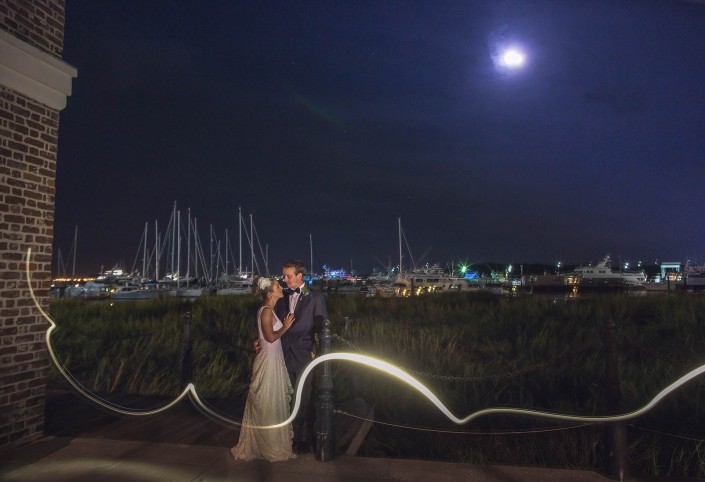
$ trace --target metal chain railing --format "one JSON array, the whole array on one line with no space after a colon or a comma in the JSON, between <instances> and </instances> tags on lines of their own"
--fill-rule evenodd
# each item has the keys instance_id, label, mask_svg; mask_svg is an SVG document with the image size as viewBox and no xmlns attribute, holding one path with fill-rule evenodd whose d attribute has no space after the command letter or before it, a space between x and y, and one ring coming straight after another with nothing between
<instances>
[{"instance_id":1,"label":"metal chain railing","mask_svg":"<svg viewBox=\"0 0 705 482\"><path fill-rule=\"evenodd\" d=\"M515 430L503 430L491 431L471 430L467 431L459 430L449 430L411 425L403 424L399 424L372 419L360 416L339 409L334 411L335 413L367 422L390 427L419 431L460 435L523 435L527 434L552 432L582 428L589 426L598 425L595 423L584 423L558 427L542 427L533 429Z\"/></svg>"},{"instance_id":2,"label":"metal chain railing","mask_svg":"<svg viewBox=\"0 0 705 482\"><path fill-rule=\"evenodd\" d=\"M678 438L691 441L696 442L700 444L705 443L705 439L701 438L697 438L689 436L665 432L640 426L633 424L629 424L629 428L630 427L634 429L671 437Z\"/></svg>"}]
</instances>

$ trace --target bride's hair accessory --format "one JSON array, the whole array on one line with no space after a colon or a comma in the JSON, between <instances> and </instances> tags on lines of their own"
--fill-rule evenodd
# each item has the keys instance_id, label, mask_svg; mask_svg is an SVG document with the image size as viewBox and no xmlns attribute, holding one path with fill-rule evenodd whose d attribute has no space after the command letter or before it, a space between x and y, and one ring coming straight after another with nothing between
<instances>
[{"instance_id":1,"label":"bride's hair accessory","mask_svg":"<svg viewBox=\"0 0 705 482\"><path fill-rule=\"evenodd\" d=\"M257 284L258 288L262 291L266 291L270 288L272 284L272 280L266 277L262 277L258 279Z\"/></svg>"}]
</instances>

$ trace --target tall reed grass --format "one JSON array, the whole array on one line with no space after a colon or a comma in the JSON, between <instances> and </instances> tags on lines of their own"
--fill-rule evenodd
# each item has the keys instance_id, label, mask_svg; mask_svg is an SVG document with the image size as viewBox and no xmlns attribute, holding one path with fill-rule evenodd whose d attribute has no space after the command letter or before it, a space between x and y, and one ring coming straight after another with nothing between
<instances>
[{"instance_id":1,"label":"tall reed grass","mask_svg":"<svg viewBox=\"0 0 705 482\"><path fill-rule=\"evenodd\" d=\"M364 298L328 295L328 307L334 330L343 340L334 340L334 351L358 350L386 360L408 370L427 385L460 417L478 409L500 406L528 408L585 415L606 414L605 331L608 320L616 325L622 412L640 408L669 383L705 361L705 297L681 295L652 297L604 296L563 303L535 297L500 299L491 295L458 293L403 299ZM252 361L251 343L257 333L255 316L258 300L248 297L208 297L186 305L167 299L136 303L88 303L66 300L52 302L51 311L59 326L53 338L55 349L72 373L91 390L103 393L127 393L165 396L178 394L182 325L186 309L192 312L193 380L204 397L244 400ZM363 455L427 458L468 462L602 469L605 465L603 425L577 426L513 417L486 417L464 427L453 426L428 402L408 387L375 371L333 361L337 400L360 396L375 406L376 418L392 425L375 424L361 450ZM700 409L705 398L705 382L695 380L629 426L629 453L633 472L654 475L705 476L705 419ZM414 430L405 426L443 430L439 431ZM51 382L60 386L62 380L54 374Z\"/></svg>"}]
</instances>

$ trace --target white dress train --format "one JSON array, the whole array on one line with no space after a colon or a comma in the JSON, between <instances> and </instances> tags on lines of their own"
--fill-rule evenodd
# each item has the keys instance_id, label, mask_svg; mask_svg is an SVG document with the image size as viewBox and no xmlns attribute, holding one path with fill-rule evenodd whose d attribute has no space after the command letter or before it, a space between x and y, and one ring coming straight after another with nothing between
<instances>
[{"instance_id":1,"label":"white dress train","mask_svg":"<svg viewBox=\"0 0 705 482\"><path fill-rule=\"evenodd\" d=\"M246 402L238 444L230 450L234 458L243 460L264 459L271 461L281 461L295 458L292 449L293 430L291 424L275 429L261 429L252 427L279 424L290 416L290 402L293 391L286 367L281 346L281 342L278 338L274 343L269 343L263 338L261 315L264 309L270 309L263 306L258 310L257 317L261 351L256 355L253 365L253 372ZM284 326L273 312L276 322L273 327L274 332Z\"/></svg>"}]
</instances>

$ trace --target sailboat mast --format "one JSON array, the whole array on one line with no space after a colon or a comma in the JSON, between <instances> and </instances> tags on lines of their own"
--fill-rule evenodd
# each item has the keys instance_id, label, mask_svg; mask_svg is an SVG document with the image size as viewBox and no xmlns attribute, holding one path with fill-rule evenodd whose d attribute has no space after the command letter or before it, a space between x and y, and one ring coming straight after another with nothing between
<instances>
[{"instance_id":1,"label":"sailboat mast","mask_svg":"<svg viewBox=\"0 0 705 482\"><path fill-rule=\"evenodd\" d=\"M254 233L253 226L253 217L251 213L250 216L250 242L251 260L251 264L252 274L254 278L254 248L253 244L254 240L253 233Z\"/></svg>"},{"instance_id":2,"label":"sailboat mast","mask_svg":"<svg viewBox=\"0 0 705 482\"><path fill-rule=\"evenodd\" d=\"M75 277L76 265L77 241L77 237L78 227L76 224L75 228L74 241L73 258L72 275L72 279L75 280L76 276Z\"/></svg>"},{"instance_id":3,"label":"sailboat mast","mask_svg":"<svg viewBox=\"0 0 705 482\"><path fill-rule=\"evenodd\" d=\"M171 272L174 273L174 258L175 254L176 232L176 201L174 201L174 204L172 216L172 225L171 248Z\"/></svg>"},{"instance_id":4,"label":"sailboat mast","mask_svg":"<svg viewBox=\"0 0 705 482\"><path fill-rule=\"evenodd\" d=\"M227 278L228 272L228 249L229 245L228 234L228 230L226 227L225 232L225 274L224 272L225 278Z\"/></svg>"},{"instance_id":5,"label":"sailboat mast","mask_svg":"<svg viewBox=\"0 0 705 482\"><path fill-rule=\"evenodd\" d=\"M211 223L209 226L209 240L210 244L209 247L210 253L209 278L209 279L213 279L214 275L214 268L213 266L214 262L214 258L213 243L214 243L213 236L213 226Z\"/></svg>"},{"instance_id":6,"label":"sailboat mast","mask_svg":"<svg viewBox=\"0 0 705 482\"><path fill-rule=\"evenodd\" d=\"M198 230L197 227L197 218L194 217L193 225L194 239L194 248L196 252L194 265L195 269L195 275L197 279L200 279L199 270L198 272L199 263L198 265L199 255L203 249L200 245L200 238L197 237Z\"/></svg>"},{"instance_id":7,"label":"sailboat mast","mask_svg":"<svg viewBox=\"0 0 705 482\"><path fill-rule=\"evenodd\" d=\"M242 222L241 207L238 207L238 211L239 243L239 264L238 268L239 270L239 274L242 274Z\"/></svg>"},{"instance_id":8,"label":"sailboat mast","mask_svg":"<svg viewBox=\"0 0 705 482\"><path fill-rule=\"evenodd\" d=\"M180 222L180 211L177 211L177 216L176 223L178 240L177 243L177 265L176 270L177 286L177 290L180 286L180 261L181 245Z\"/></svg>"},{"instance_id":9,"label":"sailboat mast","mask_svg":"<svg viewBox=\"0 0 705 482\"><path fill-rule=\"evenodd\" d=\"M147 266L147 248L148 226L148 222L145 223L144 239L143 258L143 263L142 274L143 280L146 276Z\"/></svg>"},{"instance_id":10,"label":"sailboat mast","mask_svg":"<svg viewBox=\"0 0 705 482\"><path fill-rule=\"evenodd\" d=\"M310 240L310 265L309 269L310 273L313 273L313 248L312 239L312 235L310 232L309 236Z\"/></svg>"},{"instance_id":11,"label":"sailboat mast","mask_svg":"<svg viewBox=\"0 0 705 482\"><path fill-rule=\"evenodd\" d=\"M155 281L159 281L159 255L160 257L159 248L159 239L158 226L158 222L159 221L155 220Z\"/></svg>"},{"instance_id":12,"label":"sailboat mast","mask_svg":"<svg viewBox=\"0 0 705 482\"><path fill-rule=\"evenodd\" d=\"M188 218L187 237L187 267L186 274L187 290L190 282L190 258L191 246L190 242L191 238L191 225L190 208L188 208L187 213Z\"/></svg>"},{"instance_id":13,"label":"sailboat mast","mask_svg":"<svg viewBox=\"0 0 705 482\"><path fill-rule=\"evenodd\" d=\"M399 274L401 274L403 270L402 267L402 238L401 223L401 219L399 216L398 221L398 225L399 247Z\"/></svg>"}]
</instances>

